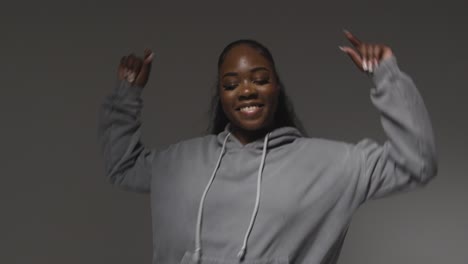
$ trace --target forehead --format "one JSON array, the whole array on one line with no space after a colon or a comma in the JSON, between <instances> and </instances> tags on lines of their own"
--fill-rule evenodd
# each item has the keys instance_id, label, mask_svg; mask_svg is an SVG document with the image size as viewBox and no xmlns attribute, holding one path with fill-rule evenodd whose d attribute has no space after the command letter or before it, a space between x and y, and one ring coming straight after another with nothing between
<instances>
[{"instance_id":1,"label":"forehead","mask_svg":"<svg viewBox=\"0 0 468 264\"><path fill-rule=\"evenodd\" d=\"M259 67L263 67L267 68L271 70L271 66L269 61L254 48L244 44L241 44L231 49L226 55L223 64L221 65L220 72L237 71L247 71L252 68Z\"/></svg>"}]
</instances>

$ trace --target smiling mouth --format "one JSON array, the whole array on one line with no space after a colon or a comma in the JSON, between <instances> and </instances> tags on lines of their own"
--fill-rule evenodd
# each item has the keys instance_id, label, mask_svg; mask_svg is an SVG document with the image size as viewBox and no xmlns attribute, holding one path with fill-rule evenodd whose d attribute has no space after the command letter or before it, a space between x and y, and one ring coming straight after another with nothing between
<instances>
[{"instance_id":1,"label":"smiling mouth","mask_svg":"<svg viewBox=\"0 0 468 264\"><path fill-rule=\"evenodd\" d=\"M264 105L258 104L259 105L254 105L244 106L237 109L237 110L243 118L249 119L253 119L257 118L261 116L263 111Z\"/></svg>"},{"instance_id":2,"label":"smiling mouth","mask_svg":"<svg viewBox=\"0 0 468 264\"><path fill-rule=\"evenodd\" d=\"M254 104L249 104L236 108L237 111L246 112L257 110L260 108L264 107L264 104L256 103L252 103Z\"/></svg>"},{"instance_id":3,"label":"smiling mouth","mask_svg":"<svg viewBox=\"0 0 468 264\"><path fill-rule=\"evenodd\" d=\"M262 105L253 105L255 106L250 106L242 107L238 110L241 112L246 113L253 113L259 110L264 106Z\"/></svg>"}]
</instances>

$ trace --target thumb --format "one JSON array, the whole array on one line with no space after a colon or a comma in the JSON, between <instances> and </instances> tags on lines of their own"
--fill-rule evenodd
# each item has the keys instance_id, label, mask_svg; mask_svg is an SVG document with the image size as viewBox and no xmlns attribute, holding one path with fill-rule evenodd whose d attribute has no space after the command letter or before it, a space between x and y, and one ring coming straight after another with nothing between
<instances>
[{"instance_id":1,"label":"thumb","mask_svg":"<svg viewBox=\"0 0 468 264\"><path fill-rule=\"evenodd\" d=\"M356 65L361 71L364 71L362 64L363 62L361 56L353 49L349 47L345 46L339 46L340 50L347 54Z\"/></svg>"},{"instance_id":2,"label":"thumb","mask_svg":"<svg viewBox=\"0 0 468 264\"><path fill-rule=\"evenodd\" d=\"M147 49L146 49L144 53L143 63L139 73L136 81L139 85L144 86L145 86L149 78L150 73L151 69L151 65L154 57L154 53L151 50Z\"/></svg>"},{"instance_id":3,"label":"thumb","mask_svg":"<svg viewBox=\"0 0 468 264\"><path fill-rule=\"evenodd\" d=\"M148 74L154 57L154 53L151 50L147 49L146 49L144 53L144 55L142 68L141 71L146 70Z\"/></svg>"},{"instance_id":4,"label":"thumb","mask_svg":"<svg viewBox=\"0 0 468 264\"><path fill-rule=\"evenodd\" d=\"M144 63L147 64L152 62L154 55L154 53L149 49L145 49L144 54Z\"/></svg>"}]
</instances>

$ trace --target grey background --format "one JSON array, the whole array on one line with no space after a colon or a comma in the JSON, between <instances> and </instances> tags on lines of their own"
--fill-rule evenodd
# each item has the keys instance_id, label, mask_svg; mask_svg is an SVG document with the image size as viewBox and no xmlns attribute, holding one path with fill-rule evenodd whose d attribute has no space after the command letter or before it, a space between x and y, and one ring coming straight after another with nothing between
<instances>
[{"instance_id":1,"label":"grey background","mask_svg":"<svg viewBox=\"0 0 468 264\"><path fill-rule=\"evenodd\" d=\"M402 69L413 77L424 98L434 124L440 163L439 175L427 188L368 203L355 214L339 263L468 263L468 251L467 135L468 32L467 1L405 1L306 1L300 2L244 1L175 1L171 3L158 1L57 1L3 2L0 14L1 50L1 174L0 263L151 263L150 196L120 191L106 182L96 136L96 113L99 105L115 84L116 67L120 57L132 51L140 55L146 46L156 52L151 79L144 93L144 141L147 146L157 147L202 134L207 124L208 106L215 78L217 56L227 43L240 38L254 38L267 45L275 57L280 74L310 136L356 142L365 136L384 141L377 113L369 101L370 82L337 47L347 44L341 30L345 27L363 40L386 43L393 48Z\"/></svg>"}]
</instances>

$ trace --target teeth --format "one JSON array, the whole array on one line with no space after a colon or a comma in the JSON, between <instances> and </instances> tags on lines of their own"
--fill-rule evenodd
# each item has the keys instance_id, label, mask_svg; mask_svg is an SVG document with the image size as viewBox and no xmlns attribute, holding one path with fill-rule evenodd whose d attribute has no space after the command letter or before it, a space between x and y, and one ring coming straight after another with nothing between
<instances>
[{"instance_id":1,"label":"teeth","mask_svg":"<svg viewBox=\"0 0 468 264\"><path fill-rule=\"evenodd\" d=\"M259 108L257 107L259 106L250 106L246 107L243 107L239 110L244 111L249 111L247 112L253 111Z\"/></svg>"}]
</instances>

